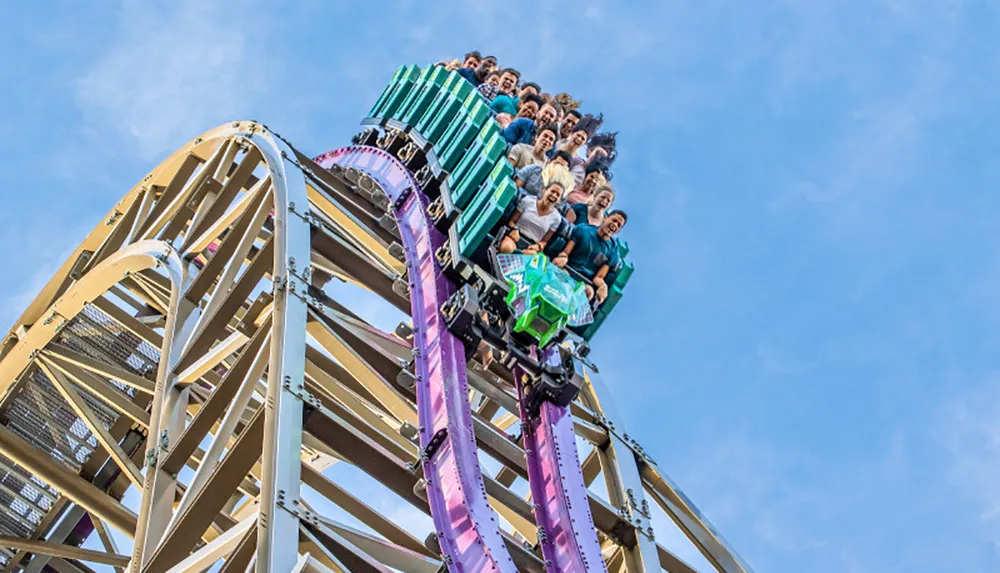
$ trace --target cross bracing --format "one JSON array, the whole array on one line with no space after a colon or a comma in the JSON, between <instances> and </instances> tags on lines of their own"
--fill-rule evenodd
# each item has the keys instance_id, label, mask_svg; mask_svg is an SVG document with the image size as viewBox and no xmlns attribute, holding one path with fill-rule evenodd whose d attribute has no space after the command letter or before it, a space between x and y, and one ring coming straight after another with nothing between
<instances>
[{"instance_id":1,"label":"cross bracing","mask_svg":"<svg viewBox=\"0 0 1000 573\"><path fill-rule=\"evenodd\" d=\"M461 538L448 531L415 532L376 509L363 487L331 478L330 464L347 464L379 483L400 504L430 515L442 471L454 471L471 526L490 549L482 558L516 570L545 571L546 563L527 480L530 474L513 373L499 365L458 364L468 389L453 411L469 417L448 426L455 458L449 466L428 464L422 415L449 416L448 409L422 411L417 399L438 400L414 351L429 317L414 318L389 333L367 322L344 300L329 297L322 289L328 280L342 280L373 292L391 306L411 316L419 289L412 271L422 248L391 203L401 178L386 178L403 165L383 150L356 148L325 168L256 122L234 122L207 132L177 151L126 193L29 305L0 346L0 562L6 571L203 571L213 566L223 571L436 571L479 549L455 545ZM577 524L594 532L602 568L612 571L695 570L658 541L652 529L652 513L664 511L718 572L749 571L695 507L622 428L595 368L584 391L568 412L572 430L584 445L571 472L579 472L591 523ZM99 549L79 547L88 537Z\"/></svg>"}]
</instances>

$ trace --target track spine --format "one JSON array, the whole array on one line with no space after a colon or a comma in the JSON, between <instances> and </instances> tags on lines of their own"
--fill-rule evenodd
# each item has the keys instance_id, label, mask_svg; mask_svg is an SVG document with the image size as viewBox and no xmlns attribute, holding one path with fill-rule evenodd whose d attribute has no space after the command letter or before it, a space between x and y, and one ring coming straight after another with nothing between
<instances>
[{"instance_id":1,"label":"track spine","mask_svg":"<svg viewBox=\"0 0 1000 573\"><path fill-rule=\"evenodd\" d=\"M479 464L468 394L466 359L462 343L447 330L438 310L456 289L442 274L433 254L448 239L433 227L426 215L427 198L408 171L392 156L376 147L356 146L330 152L316 159L321 166L328 168L334 163L366 172L381 186L392 202L406 256L414 334L414 359L422 462L428 497L440 547L449 570L455 573L516 572L516 567L507 550L495 516L489 505Z\"/></svg>"},{"instance_id":2,"label":"track spine","mask_svg":"<svg viewBox=\"0 0 1000 573\"><path fill-rule=\"evenodd\" d=\"M530 417L524 406L524 382L528 375L518 366L514 372L520 398L519 402L530 487L536 521L539 528L538 536L548 573L607 572L589 506L588 494L577 452L572 416L568 407L560 407L549 402L543 402L536 417ZM560 363L559 354L557 348L551 347L541 352L542 363Z\"/></svg>"}]
</instances>

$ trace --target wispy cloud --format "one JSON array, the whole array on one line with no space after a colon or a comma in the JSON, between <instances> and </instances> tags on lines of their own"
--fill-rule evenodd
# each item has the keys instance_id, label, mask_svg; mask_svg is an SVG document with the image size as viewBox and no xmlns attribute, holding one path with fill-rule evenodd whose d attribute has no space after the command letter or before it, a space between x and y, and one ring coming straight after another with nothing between
<instances>
[{"instance_id":1,"label":"wispy cloud","mask_svg":"<svg viewBox=\"0 0 1000 573\"><path fill-rule=\"evenodd\" d=\"M113 126L136 145L143 159L151 159L173 150L207 128L232 119L249 107L264 88L267 59L259 40L268 27L249 17L252 6L247 1L229 2L186 0L167 3L151 3L128 0L120 10L117 37L110 39L108 48L76 82L77 101L90 121Z\"/></svg>"},{"instance_id":2,"label":"wispy cloud","mask_svg":"<svg viewBox=\"0 0 1000 573\"><path fill-rule=\"evenodd\" d=\"M904 201L901 196L926 170L934 155L942 151L933 131L942 119L965 113L966 104L981 97L975 88L982 70L968 65L959 57L968 46L960 24L967 8L963 2L938 3L915 10L897 2L884 2L864 11L845 10L830 3L789 4L790 16L797 24L793 36L775 49L775 82L770 85L769 100L778 108L800 113L804 101L815 99L817 91L826 94L830 108L823 113L836 121L817 124L815 141L804 148L810 153L790 169L791 180L773 196L768 207L782 213L799 213L802 207L820 212L836 235L870 240L875 236L884 237L903 226L928 222L917 201ZM902 44L917 50L913 58L898 58Z\"/></svg>"},{"instance_id":3,"label":"wispy cloud","mask_svg":"<svg viewBox=\"0 0 1000 573\"><path fill-rule=\"evenodd\" d=\"M988 383L961 393L944 405L944 414L939 434L950 454L949 478L961 493L977 505L979 516L979 530L988 536L1000 551L1000 534L997 529L1000 522L1000 483L996 480L1000 472L1000 377L994 376Z\"/></svg>"}]
</instances>

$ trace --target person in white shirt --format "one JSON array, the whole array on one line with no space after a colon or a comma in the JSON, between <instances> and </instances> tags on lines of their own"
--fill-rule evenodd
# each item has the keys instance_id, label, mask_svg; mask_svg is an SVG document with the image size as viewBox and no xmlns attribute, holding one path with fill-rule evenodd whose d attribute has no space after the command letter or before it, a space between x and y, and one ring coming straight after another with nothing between
<instances>
[{"instance_id":1,"label":"person in white shirt","mask_svg":"<svg viewBox=\"0 0 1000 573\"><path fill-rule=\"evenodd\" d=\"M562 197L563 191L562 183L551 182L539 197L527 195L522 198L507 224L508 232L501 242L499 249L500 253L509 254L519 251L525 254L534 254L542 252L563 218L555 207Z\"/></svg>"}]
</instances>

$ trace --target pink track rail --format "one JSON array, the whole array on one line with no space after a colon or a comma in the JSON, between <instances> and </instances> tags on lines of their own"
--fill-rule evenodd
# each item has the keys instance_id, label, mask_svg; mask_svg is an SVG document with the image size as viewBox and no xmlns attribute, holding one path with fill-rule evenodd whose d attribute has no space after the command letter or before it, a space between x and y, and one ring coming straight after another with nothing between
<instances>
[{"instance_id":1,"label":"pink track rail","mask_svg":"<svg viewBox=\"0 0 1000 573\"><path fill-rule=\"evenodd\" d=\"M408 267L413 328L420 444L425 450L434 442L439 442L433 452L422 460L428 499L440 546L449 570L454 573L515 572L516 568L506 548L495 514L489 506L479 462L470 406L465 354L462 343L449 332L439 314L439 309L455 290L453 284L442 275L433 253L448 240L429 223L426 213L427 199L409 172L393 157L378 148L355 146L332 151L314 160L326 169L335 164L360 170L372 177L392 200Z\"/></svg>"},{"instance_id":2,"label":"pink track rail","mask_svg":"<svg viewBox=\"0 0 1000 573\"><path fill-rule=\"evenodd\" d=\"M438 312L456 288L443 274L433 255L448 239L433 226L425 213L429 201L408 170L389 154L375 147L355 146L334 150L314 160L322 167L352 167L371 176L391 199L406 254L414 335L416 387L420 442L425 451L433 442L439 442L423 463L429 503L444 558L450 572L477 573L491 571L513 572L517 570L506 548L493 510L489 506L478 458L469 395L465 353L461 342L447 330ZM550 573L607 572L589 508L588 492L580 468L570 410L545 402L537 419L526 420L525 445L529 478L546 569Z\"/></svg>"},{"instance_id":3,"label":"pink track rail","mask_svg":"<svg viewBox=\"0 0 1000 573\"><path fill-rule=\"evenodd\" d=\"M588 493L578 456L572 417L569 408L543 401L537 417L529 418L520 399L520 413L524 430L524 446L535 517L539 530L538 535L548 573L591 572L607 572L589 505ZM559 362L558 352L551 349L542 352L542 362L550 361ZM525 372L518 366L515 370L519 396L523 391L520 381Z\"/></svg>"}]
</instances>

